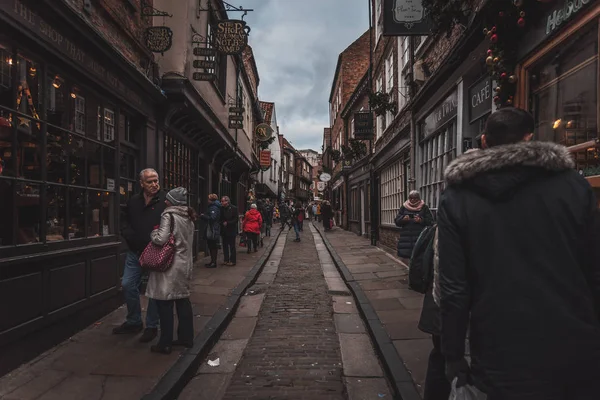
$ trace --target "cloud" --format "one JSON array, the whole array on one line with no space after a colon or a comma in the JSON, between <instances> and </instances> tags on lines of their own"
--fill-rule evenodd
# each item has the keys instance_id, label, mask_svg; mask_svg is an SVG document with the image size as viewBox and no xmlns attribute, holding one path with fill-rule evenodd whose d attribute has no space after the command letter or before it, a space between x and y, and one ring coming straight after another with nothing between
<instances>
[{"instance_id":1,"label":"cloud","mask_svg":"<svg viewBox=\"0 0 600 400\"><path fill-rule=\"evenodd\" d=\"M234 4L255 10L244 17L251 28L250 43L254 51L260 78L259 95L261 100L275 102L280 131L296 148L311 148L321 151L323 128L329 126L328 99L339 53L352 43L368 29L368 10L369 2L365 0L239 0ZM232 18L238 13L230 13Z\"/></svg>"}]
</instances>

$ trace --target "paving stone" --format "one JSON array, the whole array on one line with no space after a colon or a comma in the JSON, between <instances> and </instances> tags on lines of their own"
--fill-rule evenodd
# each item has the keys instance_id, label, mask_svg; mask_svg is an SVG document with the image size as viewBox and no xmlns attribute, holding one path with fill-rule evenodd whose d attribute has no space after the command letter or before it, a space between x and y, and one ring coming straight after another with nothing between
<instances>
[{"instance_id":1,"label":"paving stone","mask_svg":"<svg viewBox=\"0 0 600 400\"><path fill-rule=\"evenodd\" d=\"M418 297L399 298L398 301L407 309L416 309L421 310L423 303L423 296Z\"/></svg>"},{"instance_id":2,"label":"paving stone","mask_svg":"<svg viewBox=\"0 0 600 400\"><path fill-rule=\"evenodd\" d=\"M369 299L376 299L374 300L381 299L393 298L412 297L418 297L421 295L415 292L408 289L386 289L382 290L374 290L366 291L365 293Z\"/></svg>"},{"instance_id":3,"label":"paving stone","mask_svg":"<svg viewBox=\"0 0 600 400\"><path fill-rule=\"evenodd\" d=\"M63 400L67 399L72 400L89 400L91 393L102 393L102 387L106 380L106 376L88 375L78 375L72 374L55 386L51 390L36 398L36 400Z\"/></svg>"},{"instance_id":4,"label":"paving stone","mask_svg":"<svg viewBox=\"0 0 600 400\"><path fill-rule=\"evenodd\" d=\"M216 374L233 373L236 369L237 365L241 358L248 341L247 339L242 339L238 340L227 340L219 341L211 351L208 357L202 364L199 370L200 373L211 374ZM209 366L208 361L214 361L219 358L219 366Z\"/></svg>"},{"instance_id":5,"label":"paving stone","mask_svg":"<svg viewBox=\"0 0 600 400\"><path fill-rule=\"evenodd\" d=\"M237 317L232 319L226 330L220 338L226 340L245 339L249 339L251 337L257 322L257 317L247 317L243 318Z\"/></svg>"},{"instance_id":6,"label":"paving stone","mask_svg":"<svg viewBox=\"0 0 600 400\"><path fill-rule=\"evenodd\" d=\"M103 392L104 394L103 399L116 399L114 400L139 399L143 397L156 382L154 378L128 377L122 377L106 376L103 388Z\"/></svg>"},{"instance_id":7,"label":"paving stone","mask_svg":"<svg viewBox=\"0 0 600 400\"><path fill-rule=\"evenodd\" d=\"M398 298L386 298L388 299L370 300L370 302L374 310L378 311L391 310L398 310L396 311L404 310L405 308Z\"/></svg>"},{"instance_id":8,"label":"paving stone","mask_svg":"<svg viewBox=\"0 0 600 400\"><path fill-rule=\"evenodd\" d=\"M56 386L61 382L69 377L73 373L66 371L50 370L39 376L27 375L27 378L19 382L7 382L0 386L0 398L3 400L24 400L35 399L52 388ZM26 376L25 374L20 376Z\"/></svg>"},{"instance_id":9,"label":"paving stone","mask_svg":"<svg viewBox=\"0 0 600 400\"><path fill-rule=\"evenodd\" d=\"M267 273L264 271L263 271L260 276L257 280L256 283L263 284L272 284L276 276L276 273Z\"/></svg>"},{"instance_id":10,"label":"paving stone","mask_svg":"<svg viewBox=\"0 0 600 400\"><path fill-rule=\"evenodd\" d=\"M326 276L325 280L330 291L341 292L347 292L348 288L342 278L327 278Z\"/></svg>"},{"instance_id":11,"label":"paving stone","mask_svg":"<svg viewBox=\"0 0 600 400\"><path fill-rule=\"evenodd\" d=\"M416 310L411 310L378 310L377 314L383 324L388 324L396 323L400 322L405 323L410 323L416 326L420 318L421 310Z\"/></svg>"},{"instance_id":12,"label":"paving stone","mask_svg":"<svg viewBox=\"0 0 600 400\"><path fill-rule=\"evenodd\" d=\"M407 368L411 374L415 383L422 388L425 381L429 355L433 346L431 339L401 340L395 340L393 343L404 362Z\"/></svg>"},{"instance_id":13,"label":"paving stone","mask_svg":"<svg viewBox=\"0 0 600 400\"><path fill-rule=\"evenodd\" d=\"M205 294L218 295L225 295L225 296L229 295L231 291L231 287L227 287L207 286L200 286L196 285L193 290L197 293ZM235 284L230 286L235 287Z\"/></svg>"},{"instance_id":14,"label":"paving stone","mask_svg":"<svg viewBox=\"0 0 600 400\"><path fill-rule=\"evenodd\" d=\"M359 312L356 306L353 298L348 296L333 296L333 305L334 313L339 314L354 314Z\"/></svg>"},{"instance_id":15,"label":"paving stone","mask_svg":"<svg viewBox=\"0 0 600 400\"><path fill-rule=\"evenodd\" d=\"M334 319L336 327L336 331L339 333L366 333L364 325L362 320L359 314L335 314Z\"/></svg>"},{"instance_id":16,"label":"paving stone","mask_svg":"<svg viewBox=\"0 0 600 400\"><path fill-rule=\"evenodd\" d=\"M400 269L396 267L397 268L392 271L379 272L375 272L375 275L380 278L392 277L401 276L407 276L409 272L403 269Z\"/></svg>"},{"instance_id":17,"label":"paving stone","mask_svg":"<svg viewBox=\"0 0 600 400\"><path fill-rule=\"evenodd\" d=\"M411 339L417 339L430 337L430 335L423 332L419 330L417 326L418 322L401 322L397 323L393 323L385 324L385 328L388 334L392 340Z\"/></svg>"},{"instance_id":18,"label":"paving stone","mask_svg":"<svg viewBox=\"0 0 600 400\"><path fill-rule=\"evenodd\" d=\"M391 392L388 386L387 381L383 378L345 378L344 380L346 385L348 396L348 400L366 400L384 399L392 400Z\"/></svg>"},{"instance_id":19,"label":"paving stone","mask_svg":"<svg viewBox=\"0 0 600 400\"><path fill-rule=\"evenodd\" d=\"M256 295L242 297L240 303L236 312L235 317L254 317L258 316L265 294L261 293Z\"/></svg>"},{"instance_id":20,"label":"paving stone","mask_svg":"<svg viewBox=\"0 0 600 400\"><path fill-rule=\"evenodd\" d=\"M225 392L233 374L199 374L190 381L183 391L178 397L178 400L213 400L222 398Z\"/></svg>"},{"instance_id":21,"label":"paving stone","mask_svg":"<svg viewBox=\"0 0 600 400\"><path fill-rule=\"evenodd\" d=\"M367 335L361 334L345 334L343 333L339 335L344 373L345 377L383 377L383 373L378 361L373 352L371 343Z\"/></svg>"}]
</instances>

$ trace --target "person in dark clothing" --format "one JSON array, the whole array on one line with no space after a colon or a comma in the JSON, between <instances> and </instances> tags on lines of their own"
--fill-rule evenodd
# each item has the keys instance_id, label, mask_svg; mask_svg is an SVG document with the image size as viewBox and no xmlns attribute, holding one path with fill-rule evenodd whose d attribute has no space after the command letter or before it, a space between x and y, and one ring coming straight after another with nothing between
<instances>
[{"instance_id":1,"label":"person in dark clothing","mask_svg":"<svg viewBox=\"0 0 600 400\"><path fill-rule=\"evenodd\" d=\"M221 198L221 223L222 227L221 230L224 258L224 265L229 266L236 266L236 240L238 232L238 219L239 219L237 207L230 203L230 199L227 195Z\"/></svg>"},{"instance_id":2,"label":"person in dark clothing","mask_svg":"<svg viewBox=\"0 0 600 400\"><path fill-rule=\"evenodd\" d=\"M397 244L397 255L402 258L411 259L413 249L420 235L424 228L433 224L433 217L429 208L421 199L419 191L412 190L409 194L409 198L401 207L395 219L395 225L401 228L400 237Z\"/></svg>"},{"instance_id":3,"label":"person in dark clothing","mask_svg":"<svg viewBox=\"0 0 600 400\"><path fill-rule=\"evenodd\" d=\"M300 238L301 224L303 220L304 214L304 210L301 203L297 202L295 207L294 210L292 220L294 230L296 235L295 242L300 242Z\"/></svg>"},{"instance_id":4,"label":"person in dark clothing","mask_svg":"<svg viewBox=\"0 0 600 400\"><path fill-rule=\"evenodd\" d=\"M596 199L588 182L574 170L574 160L565 147L549 142L532 142L535 121L528 112L514 108L504 108L490 115L482 140L483 150L463 155L449 165L445 173L447 185L438 209L439 275L442 339L442 352L446 359L448 380L457 378L459 385L469 380L492 400L590 400L600 398L600 228ZM466 329L468 329L472 362L470 368L464 358Z\"/></svg>"},{"instance_id":5,"label":"person in dark clothing","mask_svg":"<svg viewBox=\"0 0 600 400\"><path fill-rule=\"evenodd\" d=\"M204 234L210 254L211 261L205 265L208 268L217 268L217 259L219 242L221 219L220 215L221 211L221 205L216 194L210 194L208 198L207 213L199 215L201 219L206 222Z\"/></svg>"},{"instance_id":6,"label":"person in dark clothing","mask_svg":"<svg viewBox=\"0 0 600 400\"><path fill-rule=\"evenodd\" d=\"M139 262L140 255L151 240L151 233L161 220L161 216L166 207L166 193L160 189L159 177L156 171L152 169L144 169L139 175L142 193L134 195L130 198L122 212L121 234L128 246L122 280L122 288L127 308L127 314L126 321L121 325L113 329L113 334L121 334L138 333L144 329L141 316L140 287L143 272ZM158 332L159 318L158 310L155 300L149 299L145 322L147 326L139 341L143 343L148 343L156 337Z\"/></svg>"},{"instance_id":7,"label":"person in dark clothing","mask_svg":"<svg viewBox=\"0 0 600 400\"><path fill-rule=\"evenodd\" d=\"M328 201L324 201L321 206L321 217L323 222L323 226L326 231L332 230L331 229L331 223L333 216L333 211L331 205Z\"/></svg>"},{"instance_id":8,"label":"person in dark clothing","mask_svg":"<svg viewBox=\"0 0 600 400\"><path fill-rule=\"evenodd\" d=\"M287 224L291 229L292 228L292 224L290 223L291 215L291 211L287 204L286 203L282 201L280 204L279 208L281 224L281 229L284 229Z\"/></svg>"},{"instance_id":9,"label":"person in dark clothing","mask_svg":"<svg viewBox=\"0 0 600 400\"><path fill-rule=\"evenodd\" d=\"M271 228L273 224L273 206L270 201L269 199L266 199L264 206L264 212L263 219L265 226L265 235L267 236L271 236Z\"/></svg>"}]
</instances>

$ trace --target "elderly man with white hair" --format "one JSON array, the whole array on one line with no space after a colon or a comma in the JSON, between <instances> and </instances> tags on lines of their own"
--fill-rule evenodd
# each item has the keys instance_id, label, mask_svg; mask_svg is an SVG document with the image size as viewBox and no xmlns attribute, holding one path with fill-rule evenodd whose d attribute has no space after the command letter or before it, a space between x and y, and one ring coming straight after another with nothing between
<instances>
[{"instance_id":1,"label":"elderly man with white hair","mask_svg":"<svg viewBox=\"0 0 600 400\"><path fill-rule=\"evenodd\" d=\"M166 193L161 190L158 173L154 169L148 168L140 172L139 176L142 192L131 197L127 203L122 216L121 234L127 243L128 247L122 280L122 286L127 309L126 321L121 325L113 329L113 334L135 334L144 330L139 342L146 343L151 341L157 336L159 320L159 316L157 306L154 300L149 300L146 317L146 326L145 330L141 315L140 292L140 285L142 277L142 269L139 262L140 255L151 240L150 234L156 226L160 225L161 215L166 207Z\"/></svg>"}]
</instances>

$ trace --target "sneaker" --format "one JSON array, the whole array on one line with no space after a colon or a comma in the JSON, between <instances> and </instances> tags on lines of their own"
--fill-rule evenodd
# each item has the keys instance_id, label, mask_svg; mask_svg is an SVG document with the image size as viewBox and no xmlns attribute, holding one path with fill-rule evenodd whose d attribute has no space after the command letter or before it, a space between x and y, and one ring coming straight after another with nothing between
<instances>
[{"instance_id":1,"label":"sneaker","mask_svg":"<svg viewBox=\"0 0 600 400\"><path fill-rule=\"evenodd\" d=\"M150 349L152 353L169 354L172 352L172 347L170 346L160 347L162 346L156 345L152 345Z\"/></svg>"},{"instance_id":2,"label":"sneaker","mask_svg":"<svg viewBox=\"0 0 600 400\"><path fill-rule=\"evenodd\" d=\"M181 341L178 339L177 339L172 342L172 346L175 347L179 347L192 348L193 346L193 342L185 342Z\"/></svg>"},{"instance_id":3,"label":"sneaker","mask_svg":"<svg viewBox=\"0 0 600 400\"><path fill-rule=\"evenodd\" d=\"M139 340L139 342L143 343L147 343L152 341L153 340L157 337L158 329L156 328L146 328L143 333Z\"/></svg>"},{"instance_id":4,"label":"sneaker","mask_svg":"<svg viewBox=\"0 0 600 400\"><path fill-rule=\"evenodd\" d=\"M144 329L142 324L138 325L131 325L126 322L119 326L120 327L115 327L112 332L114 334L135 334L140 332Z\"/></svg>"}]
</instances>

